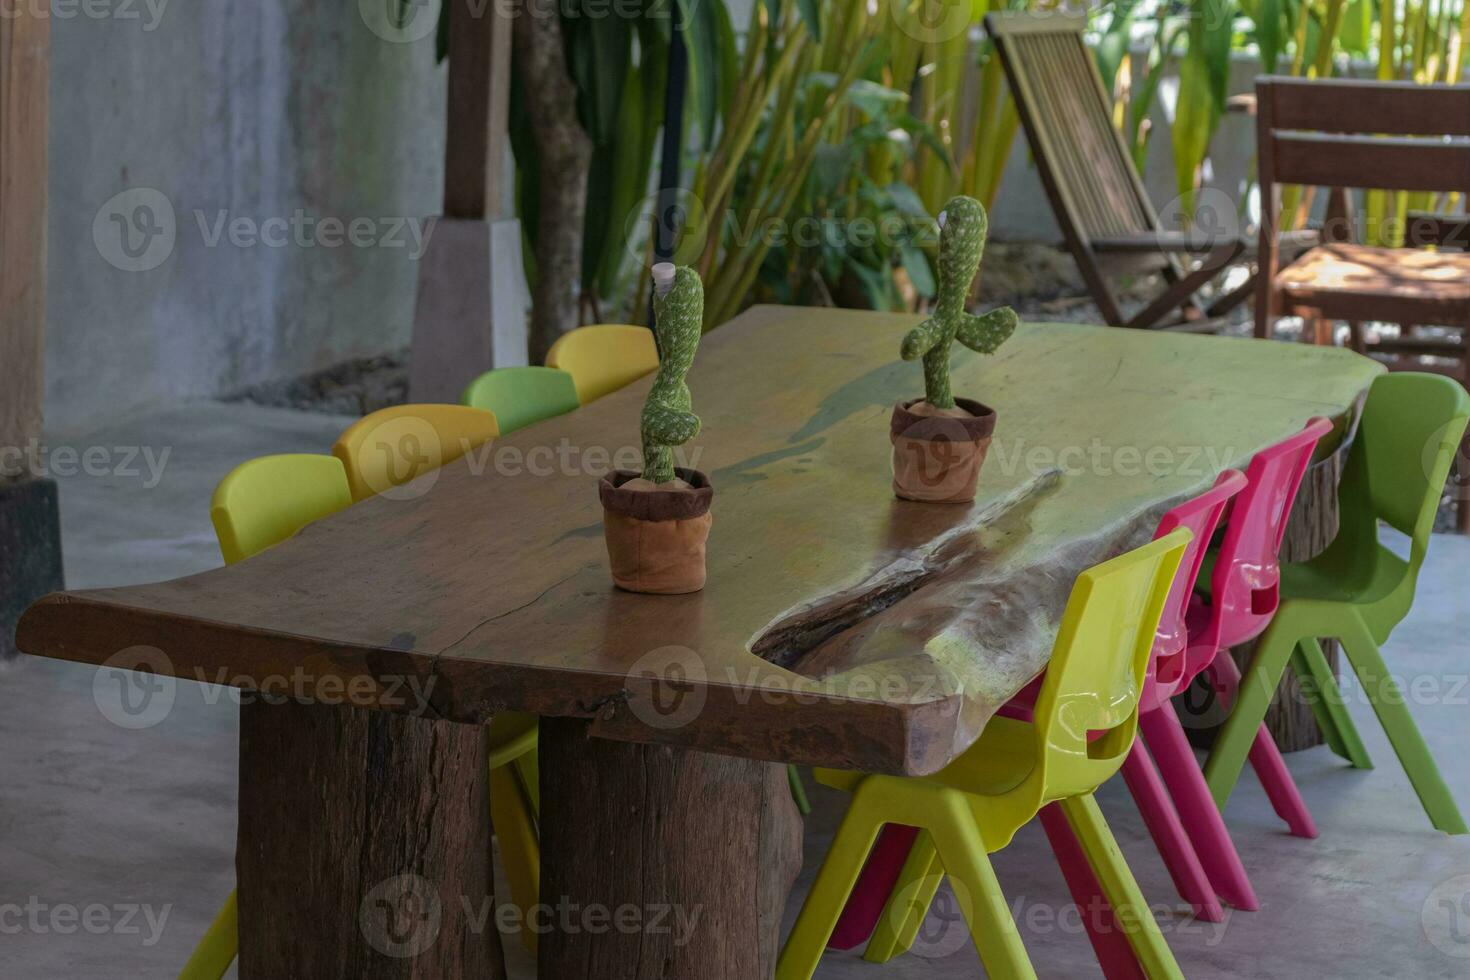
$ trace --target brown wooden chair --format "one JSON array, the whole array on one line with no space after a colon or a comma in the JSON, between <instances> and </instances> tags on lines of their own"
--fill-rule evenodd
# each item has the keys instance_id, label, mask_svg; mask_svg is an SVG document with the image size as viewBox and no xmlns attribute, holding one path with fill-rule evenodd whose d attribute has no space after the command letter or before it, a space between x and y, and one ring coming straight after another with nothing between
<instances>
[{"instance_id":1,"label":"brown wooden chair","mask_svg":"<svg viewBox=\"0 0 1470 980\"><path fill-rule=\"evenodd\" d=\"M1432 245L1437 249L1376 247L1341 241L1327 242L1284 264L1279 259L1272 236L1262 234L1259 246L1261 272L1257 279L1256 336L1269 338L1276 316L1302 316L1305 340L1331 344L1333 321L1347 321L1357 350L1385 357L1390 367L1437 371L1470 382L1470 254L1454 249L1470 237L1470 220L1453 216L1416 213L1408 216L1405 239L1409 246ZM1268 76L1257 80L1257 129L1263 230L1278 224L1280 184L1341 188L1470 193L1470 87L1335 79L1308 80ZM1401 336L1370 341L1362 329L1365 320L1400 324ZM1426 336L1417 331L1426 326L1460 329L1460 336ZM1470 508L1461 489L1460 530L1470 530ZM1438 364L1423 360L1428 355L1449 360ZM1468 476L1462 452L1461 482Z\"/></svg>"},{"instance_id":2,"label":"brown wooden chair","mask_svg":"<svg viewBox=\"0 0 1470 980\"><path fill-rule=\"evenodd\" d=\"M1056 13L993 12L985 17L985 27L994 41L1044 186L1068 247L1095 302L1109 325L1211 332L1227 324L1229 312L1251 297L1254 288L1250 282L1219 295L1207 306L1197 294L1231 264L1254 251L1249 235L1170 232L1162 227L1126 147L1111 122L1111 101L1083 37L1086 16ZM1120 274L1161 273L1165 290L1133 316L1125 316L1110 280ZM1298 249L1315 240L1310 234L1296 234L1287 247ZM1189 270L1183 260L1192 256L1202 260Z\"/></svg>"}]
</instances>

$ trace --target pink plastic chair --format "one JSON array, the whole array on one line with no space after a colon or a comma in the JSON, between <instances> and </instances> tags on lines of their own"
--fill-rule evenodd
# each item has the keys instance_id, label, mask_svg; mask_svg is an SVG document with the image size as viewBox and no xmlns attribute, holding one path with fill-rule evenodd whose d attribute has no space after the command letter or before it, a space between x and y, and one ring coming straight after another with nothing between
<instances>
[{"instance_id":1,"label":"pink plastic chair","mask_svg":"<svg viewBox=\"0 0 1470 980\"><path fill-rule=\"evenodd\" d=\"M1319 440L1332 429L1330 421L1314 417L1299 433L1257 454L1247 468L1246 487L1234 497L1219 550L1208 558L1211 602L1189 596L1185 622L1188 639L1181 668L1170 668L1168 651L1156 647L1156 666L1140 705L1155 704L1140 715L1140 743L1136 743L1123 772L1180 892L1208 920L1213 909L1199 907L1199 877L1168 818L1176 813L1214 890L1239 909L1257 909L1256 897L1169 698L1183 691L1203 669L1210 672L1218 696L1226 700L1238 685L1240 676L1228 648L1255 638L1268 626L1278 603L1279 551L1294 500ZM1296 836L1316 837L1316 826L1271 736L1263 724L1253 743L1249 758L1275 810ZM1106 922L1100 924L1084 918L1090 937L1109 980L1137 975L1136 959ZM1085 862L1064 865L1070 890L1080 909L1096 909L1101 891ZM1058 840L1071 829L1055 815L1042 815L1059 860L1066 843ZM1175 810L1157 798L1157 787L1149 787L1148 755L1157 766Z\"/></svg>"},{"instance_id":2,"label":"pink plastic chair","mask_svg":"<svg viewBox=\"0 0 1470 980\"><path fill-rule=\"evenodd\" d=\"M1205 549L1229 501L1246 486L1246 477L1233 469L1222 474L1210 490L1168 512L1159 522L1156 538L1184 525L1195 535L1182 560L1156 637L1151 667L1140 702L1141 719L1166 710L1175 727L1180 726L1168 698L1184 688L1208 663L1219 645L1211 646L1207 656L1191 654L1186 622L1194 584L1205 557ZM1136 741L1123 767L1124 779L1137 801L1179 891L1203 920L1220 921L1224 916L1207 873L1146 750ZM1063 816L1053 806L1042 810L1041 821L1084 918L1099 961L1110 979L1142 976L1135 956L1115 921L1091 921L1090 910L1107 910L1107 903ZM885 827L869 858L828 946L847 950L868 939L896 882L916 833L911 827ZM1000 711L1005 714L1029 718L1040 683L1039 677ZM1227 834L1223 835L1224 862L1241 865ZM1198 766L1193 767L1204 799L1211 799Z\"/></svg>"},{"instance_id":3,"label":"pink plastic chair","mask_svg":"<svg viewBox=\"0 0 1470 980\"><path fill-rule=\"evenodd\" d=\"M1333 429L1331 421L1316 416L1296 435L1255 455L1246 471L1249 485L1234 502L1211 573L1208 601L1198 596L1190 606L1188 628L1200 638L1199 655L1206 656L1210 642L1217 648L1208 657L1208 673L1217 697L1227 704L1239 684L1240 671L1227 650L1258 637L1271 622L1279 602L1280 565L1278 557L1291 509L1318 442ZM1267 728L1261 725L1248 757L1276 813L1286 822L1293 836L1316 838L1316 826ZM1191 752L1187 754L1191 769L1198 767Z\"/></svg>"}]
</instances>

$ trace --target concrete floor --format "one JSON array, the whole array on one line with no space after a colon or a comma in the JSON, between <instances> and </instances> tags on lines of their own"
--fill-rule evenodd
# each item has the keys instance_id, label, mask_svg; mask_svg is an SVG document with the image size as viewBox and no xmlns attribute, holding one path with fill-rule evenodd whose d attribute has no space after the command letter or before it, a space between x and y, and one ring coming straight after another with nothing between
<instances>
[{"instance_id":1,"label":"concrete floor","mask_svg":"<svg viewBox=\"0 0 1470 980\"><path fill-rule=\"evenodd\" d=\"M150 727L122 728L104 715L93 669L26 657L0 666L0 980L160 977L175 974L233 883L237 714L227 691L180 681L167 716ZM1461 978L1470 975L1470 838L1449 838L1431 829L1364 700L1349 687L1351 707L1379 769L1349 771L1323 748L1288 757L1323 834L1311 842L1284 835L1255 781L1246 778L1227 810L1229 822L1262 903L1261 912L1231 914L1224 924L1201 924L1179 913L1179 902L1134 807L1116 780L1100 793L1103 808L1188 977L1329 977ZM346 419L248 406L205 403L116 423L102 431L53 437L53 445L105 448L111 472L60 474L68 585L92 587L161 579L212 567L219 561L206 510L212 486L235 462L267 452L325 451ZM1470 540L1438 537L1421 583L1420 601L1385 652L1410 689L1413 710L1461 804L1470 808L1470 767L1463 762L1470 737L1470 618ZM1042 977L1099 976L1043 837L1033 824L993 860ZM855 954L829 954L818 977L910 980L983 975L961 924L947 919L941 903L927 925L918 951L884 966L867 965ZM813 786L815 809L806 838L806 868L788 913L788 926L841 814L842 796ZM505 945L514 977L535 975L514 939ZM160 477L152 477L143 452L127 467L124 456L135 447L163 461Z\"/></svg>"}]
</instances>

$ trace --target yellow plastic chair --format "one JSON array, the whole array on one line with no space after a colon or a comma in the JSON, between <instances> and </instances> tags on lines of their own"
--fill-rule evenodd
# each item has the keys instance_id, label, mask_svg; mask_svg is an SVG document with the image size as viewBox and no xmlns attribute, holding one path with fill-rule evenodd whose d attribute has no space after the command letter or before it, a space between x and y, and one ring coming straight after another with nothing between
<instances>
[{"instance_id":1,"label":"yellow plastic chair","mask_svg":"<svg viewBox=\"0 0 1470 980\"><path fill-rule=\"evenodd\" d=\"M553 345L546 356L546 367L562 369L573 376L580 404L585 405L657 370L659 361L653 332L645 327L630 325L595 325L577 328L563 335Z\"/></svg>"},{"instance_id":2,"label":"yellow plastic chair","mask_svg":"<svg viewBox=\"0 0 1470 980\"><path fill-rule=\"evenodd\" d=\"M880 962L911 945L943 876L948 875L990 978L1028 978L1036 976L988 857L1050 803L1059 803L1144 971L1150 978L1183 977L1092 795L1095 789L1119 770L1133 743L1137 727L1137 708L1156 628L1190 532L1183 528L1084 572L1077 579L1063 617L1053 655L1030 723L999 716L988 722L976 744L934 776L915 778L816 769L818 781L852 793L852 801L782 952L776 972L778 980L810 979L880 829L891 822L921 830L865 955Z\"/></svg>"},{"instance_id":3,"label":"yellow plastic chair","mask_svg":"<svg viewBox=\"0 0 1470 980\"><path fill-rule=\"evenodd\" d=\"M570 374L557 368L534 366L522 366L496 369L483 373L468 385L461 399L463 404L492 412L498 420L501 435L507 435L533 423L575 410L580 404L575 382Z\"/></svg>"},{"instance_id":4,"label":"yellow plastic chair","mask_svg":"<svg viewBox=\"0 0 1470 980\"><path fill-rule=\"evenodd\" d=\"M353 503L343 462L332 456L308 454L286 454L261 457L240 464L218 484L211 502L211 517L225 563L233 564L285 540L308 524L346 509ZM180 974L181 980L218 980L227 970L239 951L236 894L233 890Z\"/></svg>"},{"instance_id":5,"label":"yellow plastic chair","mask_svg":"<svg viewBox=\"0 0 1470 980\"><path fill-rule=\"evenodd\" d=\"M499 425L493 413L469 406L442 404L414 404L385 408L365 416L347 428L332 447L332 452L345 466L354 501L360 501L393 489L458 458L499 435Z\"/></svg>"},{"instance_id":6,"label":"yellow plastic chair","mask_svg":"<svg viewBox=\"0 0 1470 980\"><path fill-rule=\"evenodd\" d=\"M212 499L210 513L225 563L230 565L291 537L306 524L344 509L353 503L343 462L331 456L315 454L284 454L255 458L237 466L218 484Z\"/></svg>"}]
</instances>

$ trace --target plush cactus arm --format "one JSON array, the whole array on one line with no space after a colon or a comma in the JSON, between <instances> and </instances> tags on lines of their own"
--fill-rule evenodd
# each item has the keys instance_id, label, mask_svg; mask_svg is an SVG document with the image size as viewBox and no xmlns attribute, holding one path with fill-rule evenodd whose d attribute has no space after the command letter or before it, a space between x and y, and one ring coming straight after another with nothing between
<instances>
[{"instance_id":1,"label":"plush cactus arm","mask_svg":"<svg viewBox=\"0 0 1470 980\"><path fill-rule=\"evenodd\" d=\"M908 332L904 339L901 349L901 357L905 360L912 360L927 354L940 340L940 326L934 320L930 319L924 321Z\"/></svg>"},{"instance_id":2,"label":"plush cactus arm","mask_svg":"<svg viewBox=\"0 0 1470 980\"><path fill-rule=\"evenodd\" d=\"M966 314L957 331L957 340L973 351L987 354L994 353L1004 341L1011 336L1018 322L1018 317L1010 307L1003 307L978 316Z\"/></svg>"},{"instance_id":3,"label":"plush cactus arm","mask_svg":"<svg viewBox=\"0 0 1470 980\"><path fill-rule=\"evenodd\" d=\"M684 380L694 358L702 331L703 309L703 287L698 275L691 268L681 267L671 273L666 263L654 269L655 291L654 306L660 353L660 364L641 416L641 431L644 461L643 477L656 485L666 483L675 478L673 449L697 435L701 422L692 412L691 394Z\"/></svg>"},{"instance_id":4,"label":"plush cactus arm","mask_svg":"<svg viewBox=\"0 0 1470 980\"><path fill-rule=\"evenodd\" d=\"M926 401L937 409L955 408L950 379L950 347L956 339L978 352L991 353L1013 332L1017 319L1013 311L1006 307L978 317L965 312L965 303L980 265L988 229L988 219L982 205L972 198L960 196L949 201L939 219L941 230L939 247L937 301L933 315L905 335L900 352L905 361L923 356L925 380Z\"/></svg>"}]
</instances>

